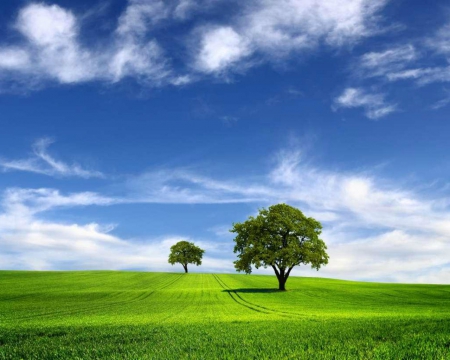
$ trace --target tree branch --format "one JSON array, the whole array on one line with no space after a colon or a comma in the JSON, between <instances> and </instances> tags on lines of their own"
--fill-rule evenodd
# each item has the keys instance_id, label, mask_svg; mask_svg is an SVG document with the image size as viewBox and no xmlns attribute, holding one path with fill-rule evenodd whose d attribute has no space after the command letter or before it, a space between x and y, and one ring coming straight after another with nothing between
<instances>
[{"instance_id":1,"label":"tree branch","mask_svg":"<svg viewBox=\"0 0 450 360\"><path fill-rule=\"evenodd\" d=\"M286 281L288 277L289 277L290 273L294 266L293 266L289 268L285 276Z\"/></svg>"},{"instance_id":2,"label":"tree branch","mask_svg":"<svg viewBox=\"0 0 450 360\"><path fill-rule=\"evenodd\" d=\"M278 279L280 278L280 274L278 270L275 265L271 265L274 270L276 275Z\"/></svg>"}]
</instances>

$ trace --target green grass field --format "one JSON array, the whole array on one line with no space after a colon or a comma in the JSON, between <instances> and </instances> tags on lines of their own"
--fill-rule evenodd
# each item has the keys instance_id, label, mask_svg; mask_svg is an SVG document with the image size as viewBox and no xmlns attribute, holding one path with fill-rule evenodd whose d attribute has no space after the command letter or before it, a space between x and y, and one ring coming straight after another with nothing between
<instances>
[{"instance_id":1,"label":"green grass field","mask_svg":"<svg viewBox=\"0 0 450 360\"><path fill-rule=\"evenodd\" d=\"M17 272L1 271L0 276L0 359L142 359L300 359L450 359L450 286L386 284L342 281L327 279L290 277L287 284L288 292L276 292L277 282L274 276L117 272Z\"/></svg>"}]
</instances>

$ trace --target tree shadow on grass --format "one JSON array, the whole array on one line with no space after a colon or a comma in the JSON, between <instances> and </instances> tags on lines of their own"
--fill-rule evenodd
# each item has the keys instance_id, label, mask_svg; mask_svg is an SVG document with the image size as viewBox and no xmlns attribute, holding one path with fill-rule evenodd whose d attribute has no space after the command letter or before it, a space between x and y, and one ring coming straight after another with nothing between
<instances>
[{"instance_id":1,"label":"tree shadow on grass","mask_svg":"<svg viewBox=\"0 0 450 360\"><path fill-rule=\"evenodd\" d=\"M266 288L260 289L262 288L239 288L237 289L227 289L223 290L223 292L232 293L270 293L283 292L279 290L274 288L269 288L271 289Z\"/></svg>"}]
</instances>

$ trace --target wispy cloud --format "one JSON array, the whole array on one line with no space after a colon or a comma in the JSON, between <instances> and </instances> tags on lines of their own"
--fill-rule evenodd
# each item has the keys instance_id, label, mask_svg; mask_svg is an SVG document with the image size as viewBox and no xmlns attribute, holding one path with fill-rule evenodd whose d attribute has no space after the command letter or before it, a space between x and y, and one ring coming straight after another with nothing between
<instances>
[{"instance_id":1,"label":"wispy cloud","mask_svg":"<svg viewBox=\"0 0 450 360\"><path fill-rule=\"evenodd\" d=\"M436 268L447 267L450 244L447 239L450 234L450 214L442 205L441 200L425 200L412 191L406 190L366 172L342 172L319 169L303 161L302 151L284 151L279 154L276 164L269 174L263 176L256 182L212 180L185 174L186 184L175 191L174 195L193 192L211 195L211 188L215 189L215 200L235 198L262 204L269 204L284 201L299 207L309 215L314 216L326 224L323 236L329 247L329 251L332 259L329 265L321 271L319 275L352 279L364 279L390 281L410 281L447 282L444 276L435 274ZM305 275L317 275L304 268L300 268L294 273ZM184 199L195 201L201 198L178 196L182 203ZM424 238L428 238L426 247L423 243ZM368 236L367 232L380 234Z\"/></svg>"},{"instance_id":2,"label":"wispy cloud","mask_svg":"<svg viewBox=\"0 0 450 360\"><path fill-rule=\"evenodd\" d=\"M184 85L206 75L225 75L230 71L242 71L263 62L284 59L296 52L315 50L321 43L335 48L354 43L378 31L379 13L387 1L343 0L332 2L323 0L297 1L253 0L245 3L236 1L227 2L233 9L219 24L206 19L196 20L193 16L200 13L206 14L223 5L224 0L207 0L197 1L185 0L165 1L129 0L127 6L118 19L116 29L99 45L86 45L82 38L83 17L62 6L43 3L31 3L21 8L12 27L20 36L22 40L0 44L0 76L27 89L41 86L47 82L70 84L95 81L100 82L115 83L127 78L132 78L147 86ZM174 27L183 22L192 36L175 40L159 37L158 30L161 26ZM185 56L188 51L192 56Z\"/></svg>"},{"instance_id":3,"label":"wispy cloud","mask_svg":"<svg viewBox=\"0 0 450 360\"><path fill-rule=\"evenodd\" d=\"M434 83L450 81L450 67L448 63L448 56L450 53L450 37L448 34L450 29L450 25L446 24L439 29L433 36L429 36L426 40L420 39L415 39L415 45L410 44L392 47L380 52L370 52L365 54L359 58L357 67L359 76L367 77L382 77L391 82L410 80L422 86Z\"/></svg>"},{"instance_id":4,"label":"wispy cloud","mask_svg":"<svg viewBox=\"0 0 450 360\"><path fill-rule=\"evenodd\" d=\"M419 85L425 85L437 82L446 82L450 81L450 67L447 65L442 66L426 67L418 63L422 56L420 52L415 46L410 44L391 48L381 52L374 52L366 53L358 59L358 67L359 75L367 78L374 77L382 77L391 82L405 80L413 80ZM439 49L441 54L444 54L444 45Z\"/></svg>"},{"instance_id":5,"label":"wispy cloud","mask_svg":"<svg viewBox=\"0 0 450 360\"><path fill-rule=\"evenodd\" d=\"M280 0L282 1L267 0L263 1L251 1L245 4L244 10L239 13L229 24L212 26L200 31L200 46L195 55L197 68L208 73L222 73L227 70L234 70L266 60L277 61L286 57L292 53L314 49L320 44L324 43L332 47L339 47L347 44L351 44L378 31L377 15L387 1L372 2L363 0L347 0L330 2L321 0L302 1ZM253 61L249 63L249 56L257 57Z\"/></svg>"},{"instance_id":6,"label":"wispy cloud","mask_svg":"<svg viewBox=\"0 0 450 360\"><path fill-rule=\"evenodd\" d=\"M201 175L185 169L168 169L146 173L129 179L126 184L129 199L140 199L135 201L139 202L158 203L199 204L217 204L251 202L255 202L267 200L270 198L265 187L246 183L244 179L242 184L225 180L218 180Z\"/></svg>"},{"instance_id":7,"label":"wispy cloud","mask_svg":"<svg viewBox=\"0 0 450 360\"><path fill-rule=\"evenodd\" d=\"M421 41L423 51L427 53L427 57L421 63L411 61L417 59L410 59L411 64L406 68L394 70L386 74L389 81L410 80L414 81L419 85L423 86L433 83L450 82L450 68L448 58L450 54L450 38L449 34L450 28L450 22L442 26L436 31L434 35L429 35L425 40Z\"/></svg>"},{"instance_id":8,"label":"wispy cloud","mask_svg":"<svg viewBox=\"0 0 450 360\"><path fill-rule=\"evenodd\" d=\"M396 104L390 104L385 101L385 95L378 93L368 93L360 88L347 88L340 96L335 99L334 104L335 108L357 108L362 107L365 111L366 116L371 119L376 120L398 110Z\"/></svg>"},{"instance_id":9,"label":"wispy cloud","mask_svg":"<svg viewBox=\"0 0 450 360\"><path fill-rule=\"evenodd\" d=\"M450 54L450 20L448 23L444 25L436 32L434 36L427 39L427 45L434 50L440 54L446 55Z\"/></svg>"},{"instance_id":10,"label":"wispy cloud","mask_svg":"<svg viewBox=\"0 0 450 360\"><path fill-rule=\"evenodd\" d=\"M115 48L113 52L112 60L109 64L109 71L114 81L118 81L128 76L147 79L158 83L170 77L171 73L168 63L163 54L163 50L155 39L147 40L148 32L157 24L169 16L169 10L163 1L156 1L152 2L136 0L132 0L124 12L120 17L116 31Z\"/></svg>"},{"instance_id":11,"label":"wispy cloud","mask_svg":"<svg viewBox=\"0 0 450 360\"><path fill-rule=\"evenodd\" d=\"M33 156L25 159L11 160L0 159L0 167L2 167L4 171L21 171L32 172L49 176L72 177L70 176L85 178L101 178L105 175L98 171L86 169L77 164L73 164L69 165L56 159L48 152L48 148L54 141L46 137L41 139L36 141L32 148L33 150Z\"/></svg>"},{"instance_id":12,"label":"wispy cloud","mask_svg":"<svg viewBox=\"0 0 450 360\"><path fill-rule=\"evenodd\" d=\"M145 174L129 180L124 186L124 194L121 198L107 196L92 192L65 194L53 189L10 189L4 192L0 217L1 264L3 268L27 268L44 269L67 268L143 268L169 270L166 260L168 249L180 236L167 236L156 239L123 239L114 235L114 225L93 223L89 224L67 224L44 219L49 210L87 206L120 206L125 203L164 203L183 204L249 202L261 207L280 202L287 202L302 209L307 215L315 217L325 225L323 237L328 245L331 258L329 265L316 275L356 279L395 281L417 281L445 282L450 252L450 213L447 208L448 200L424 198L414 191L389 180L378 177L374 172L366 171L346 172L319 168L305 161L303 152L291 148L279 153L270 171L257 177L244 177L240 179L219 179L180 169L170 169ZM202 241L211 253L202 268L203 271L232 271L231 237L223 237L225 227L221 224L217 240ZM299 268L295 274L314 275L305 268ZM5 251L13 256L5 256Z\"/></svg>"},{"instance_id":13,"label":"wispy cloud","mask_svg":"<svg viewBox=\"0 0 450 360\"><path fill-rule=\"evenodd\" d=\"M434 103L431 107L432 110L437 110L445 107L449 105L450 103L450 90L446 89L444 89L445 97Z\"/></svg>"},{"instance_id":14,"label":"wispy cloud","mask_svg":"<svg viewBox=\"0 0 450 360\"><path fill-rule=\"evenodd\" d=\"M367 77L384 76L388 76L393 73L403 70L407 66L419 58L418 52L414 46L410 44L404 45L390 48L380 52L370 52L365 54L358 59L359 68L363 76Z\"/></svg>"},{"instance_id":15,"label":"wispy cloud","mask_svg":"<svg viewBox=\"0 0 450 360\"><path fill-rule=\"evenodd\" d=\"M417 68L405 70L401 72L391 74L387 77L392 81L403 80L414 80L417 84L422 86L427 85L433 83L441 83L450 82L450 66L442 66L444 67L422 68Z\"/></svg>"},{"instance_id":16,"label":"wispy cloud","mask_svg":"<svg viewBox=\"0 0 450 360\"><path fill-rule=\"evenodd\" d=\"M235 116L231 116L225 115L226 116L221 116L220 119L225 126L230 127L236 124L239 120L239 118Z\"/></svg>"}]
</instances>

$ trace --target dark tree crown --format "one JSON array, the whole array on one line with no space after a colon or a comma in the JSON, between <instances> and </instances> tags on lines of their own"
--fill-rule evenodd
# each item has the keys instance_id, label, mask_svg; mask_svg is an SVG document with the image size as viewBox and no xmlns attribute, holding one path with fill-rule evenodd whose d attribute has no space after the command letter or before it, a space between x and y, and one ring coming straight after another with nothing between
<instances>
[{"instance_id":1,"label":"dark tree crown","mask_svg":"<svg viewBox=\"0 0 450 360\"><path fill-rule=\"evenodd\" d=\"M184 266L187 266L187 264L194 264L198 266L202 264L202 257L204 253L204 250L196 246L192 243L187 241L181 241L171 247L171 253L170 251L168 262L173 265L176 263L180 263Z\"/></svg>"},{"instance_id":2,"label":"dark tree crown","mask_svg":"<svg viewBox=\"0 0 450 360\"><path fill-rule=\"evenodd\" d=\"M312 268L318 269L329 262L325 243L319 237L322 227L320 222L311 217L307 218L300 210L285 204L277 204L265 209L261 209L256 217L250 216L248 220L242 223L235 223L230 231L236 234L234 252L238 254L238 260L234 262L236 270L248 273L252 272L252 264L255 268L272 266L278 278L280 275L285 281L293 267L302 264L311 264Z\"/></svg>"}]
</instances>

